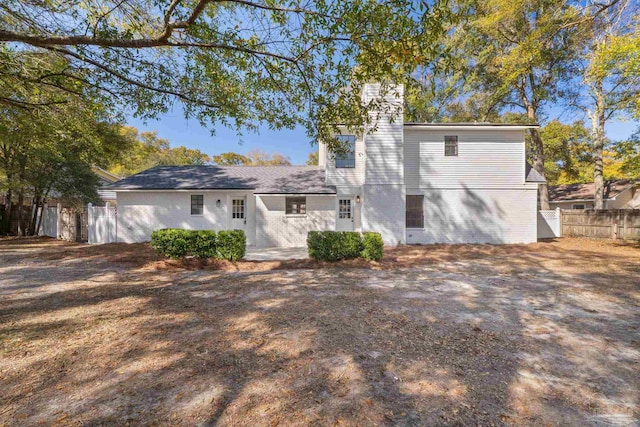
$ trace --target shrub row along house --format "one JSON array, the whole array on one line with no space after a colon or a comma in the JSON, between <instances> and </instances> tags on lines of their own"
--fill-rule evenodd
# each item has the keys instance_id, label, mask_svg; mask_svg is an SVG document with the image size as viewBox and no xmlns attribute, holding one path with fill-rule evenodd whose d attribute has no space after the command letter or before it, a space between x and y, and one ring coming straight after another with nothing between
<instances>
[{"instance_id":1,"label":"shrub row along house","mask_svg":"<svg viewBox=\"0 0 640 427\"><path fill-rule=\"evenodd\" d=\"M151 233L159 228L221 229L241 229L245 231L248 244L260 247L304 247L308 232L313 230L378 231L386 244L449 242L527 243L536 241L537 188L542 178L526 164L524 132L532 126L520 125L404 123L399 106L398 116L380 114L374 131L355 135L344 134L339 136L351 149L339 156L329 153L324 144L319 143L319 166L214 166L156 167L119 181L110 187L117 195L118 215L118 241L136 242L149 240ZM397 106L403 105L403 87L399 86L382 100ZM380 95L380 85L365 85L363 96L365 102Z\"/></svg>"}]
</instances>

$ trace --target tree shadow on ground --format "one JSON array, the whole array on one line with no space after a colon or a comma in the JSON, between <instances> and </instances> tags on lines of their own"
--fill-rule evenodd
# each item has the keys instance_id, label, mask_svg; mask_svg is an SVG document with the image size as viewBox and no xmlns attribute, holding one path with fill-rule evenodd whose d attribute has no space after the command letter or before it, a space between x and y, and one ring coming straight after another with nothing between
<instances>
[{"instance_id":1,"label":"tree shadow on ground","mask_svg":"<svg viewBox=\"0 0 640 427\"><path fill-rule=\"evenodd\" d=\"M639 335L637 272L631 262L587 251L521 251L517 257L505 258L506 248L481 245L442 251L419 267L385 271L325 269L224 274L210 271L142 271L89 259L80 270L74 261L37 264L38 274L18 264L2 272L2 289L26 276L23 285L1 295L0 320L2 388L7 398L0 408L0 423L20 424L80 422L92 425L110 424L217 425L358 425L595 424L615 420L632 423L638 418L637 366Z\"/></svg>"}]
</instances>

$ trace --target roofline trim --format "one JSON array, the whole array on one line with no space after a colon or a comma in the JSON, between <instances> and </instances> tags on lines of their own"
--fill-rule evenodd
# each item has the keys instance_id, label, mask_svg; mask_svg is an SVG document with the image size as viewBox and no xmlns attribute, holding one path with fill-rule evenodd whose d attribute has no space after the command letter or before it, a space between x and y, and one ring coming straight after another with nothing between
<instances>
[{"instance_id":1,"label":"roofline trim","mask_svg":"<svg viewBox=\"0 0 640 427\"><path fill-rule=\"evenodd\" d=\"M539 129L540 125L536 124L532 125L520 124L500 124L480 123L476 124L472 123L404 123L405 127L415 128L436 129L467 129L484 130L507 129L516 130Z\"/></svg>"}]
</instances>

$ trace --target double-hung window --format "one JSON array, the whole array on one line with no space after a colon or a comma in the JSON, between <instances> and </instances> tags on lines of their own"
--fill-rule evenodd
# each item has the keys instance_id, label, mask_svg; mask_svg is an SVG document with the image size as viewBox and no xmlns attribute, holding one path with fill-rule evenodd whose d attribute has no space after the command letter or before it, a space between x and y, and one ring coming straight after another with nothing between
<instances>
[{"instance_id":1,"label":"double-hung window","mask_svg":"<svg viewBox=\"0 0 640 427\"><path fill-rule=\"evenodd\" d=\"M191 215L202 215L203 213L203 195L191 195Z\"/></svg>"},{"instance_id":2,"label":"double-hung window","mask_svg":"<svg viewBox=\"0 0 640 427\"><path fill-rule=\"evenodd\" d=\"M424 195L406 195L406 228L424 228L424 213L423 209Z\"/></svg>"},{"instance_id":3,"label":"double-hung window","mask_svg":"<svg viewBox=\"0 0 640 427\"><path fill-rule=\"evenodd\" d=\"M335 165L336 168L355 168L355 142L356 138L355 135L339 135L335 137L341 144L345 151L339 154L336 154Z\"/></svg>"},{"instance_id":4,"label":"double-hung window","mask_svg":"<svg viewBox=\"0 0 640 427\"><path fill-rule=\"evenodd\" d=\"M445 136L444 155L447 156L458 156L458 136Z\"/></svg>"}]
</instances>

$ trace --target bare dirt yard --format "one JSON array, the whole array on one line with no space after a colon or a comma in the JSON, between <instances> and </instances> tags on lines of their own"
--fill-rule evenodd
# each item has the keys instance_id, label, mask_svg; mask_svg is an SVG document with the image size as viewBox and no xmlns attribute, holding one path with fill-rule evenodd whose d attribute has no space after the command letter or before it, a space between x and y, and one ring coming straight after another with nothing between
<instances>
[{"instance_id":1,"label":"bare dirt yard","mask_svg":"<svg viewBox=\"0 0 640 427\"><path fill-rule=\"evenodd\" d=\"M146 244L90 246L40 239L1 239L0 244L0 425L238 425L255 426L324 425L556 425L637 426L640 422L640 247L603 241L570 239L526 245L408 246L390 249L379 264L357 261L328 265L305 260L191 265L158 260Z\"/></svg>"}]
</instances>

